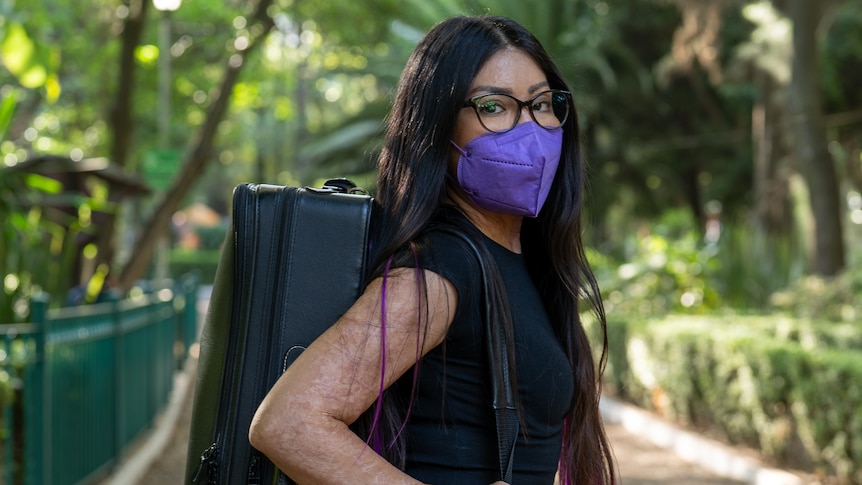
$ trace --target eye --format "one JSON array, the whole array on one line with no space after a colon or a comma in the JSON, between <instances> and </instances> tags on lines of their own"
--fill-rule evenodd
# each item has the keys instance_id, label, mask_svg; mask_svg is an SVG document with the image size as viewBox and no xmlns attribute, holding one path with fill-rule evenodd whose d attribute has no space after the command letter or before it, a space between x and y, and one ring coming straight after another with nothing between
<instances>
[{"instance_id":1,"label":"eye","mask_svg":"<svg viewBox=\"0 0 862 485\"><path fill-rule=\"evenodd\" d=\"M507 96L502 94L493 93L473 98L473 103L479 115L483 117L500 116L512 110L516 110L517 106L512 107L514 101Z\"/></svg>"},{"instance_id":2,"label":"eye","mask_svg":"<svg viewBox=\"0 0 862 485\"><path fill-rule=\"evenodd\" d=\"M538 101L534 103L533 104L531 108L533 112L541 112L548 111L549 107L549 103L545 101Z\"/></svg>"},{"instance_id":3,"label":"eye","mask_svg":"<svg viewBox=\"0 0 862 485\"><path fill-rule=\"evenodd\" d=\"M500 110L501 108L498 103L492 102L485 102L477 106L482 112L492 114Z\"/></svg>"},{"instance_id":4,"label":"eye","mask_svg":"<svg viewBox=\"0 0 862 485\"><path fill-rule=\"evenodd\" d=\"M476 107L480 114L486 115L493 115L502 113L505 109L503 105L497 100L480 100L476 102Z\"/></svg>"},{"instance_id":5,"label":"eye","mask_svg":"<svg viewBox=\"0 0 862 485\"><path fill-rule=\"evenodd\" d=\"M538 113L551 111L552 107L551 93L543 93L538 98L534 99L531 105L531 110Z\"/></svg>"}]
</instances>

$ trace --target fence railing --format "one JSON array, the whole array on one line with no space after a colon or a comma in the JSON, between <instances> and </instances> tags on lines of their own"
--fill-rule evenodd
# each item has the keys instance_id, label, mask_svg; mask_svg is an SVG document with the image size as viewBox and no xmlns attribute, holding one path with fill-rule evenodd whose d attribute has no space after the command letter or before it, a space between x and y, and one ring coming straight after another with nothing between
<instances>
[{"instance_id":1,"label":"fence railing","mask_svg":"<svg viewBox=\"0 0 862 485\"><path fill-rule=\"evenodd\" d=\"M90 481L108 472L118 461L128 446L152 425L155 418L168 402L175 372L182 363L197 335L197 281L192 277L185 277L175 285L131 298L90 305L49 309L47 299L36 297L31 303L31 324L0 326L0 379L11 381L12 395L0 397L3 407L3 471L0 482L10 485L69 485Z\"/></svg>"}]
</instances>

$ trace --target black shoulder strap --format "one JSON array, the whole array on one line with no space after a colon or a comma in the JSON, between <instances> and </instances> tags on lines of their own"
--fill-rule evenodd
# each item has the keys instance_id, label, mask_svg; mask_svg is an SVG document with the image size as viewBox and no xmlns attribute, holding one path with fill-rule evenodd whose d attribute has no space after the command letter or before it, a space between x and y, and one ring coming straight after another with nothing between
<instances>
[{"instance_id":1,"label":"black shoulder strap","mask_svg":"<svg viewBox=\"0 0 862 485\"><path fill-rule=\"evenodd\" d=\"M510 376L510 363L508 358L507 341L505 331L502 326L491 321L491 299L489 290L488 273L483 259L476 244L463 232L450 226L442 226L438 228L462 239L472 250L475 254L480 267L483 295L486 342L490 366L494 409L497 432L500 476L502 481L511 484L515 446L519 430L519 419ZM496 362L500 362L503 380L501 389L495 376L496 372Z\"/></svg>"}]
</instances>

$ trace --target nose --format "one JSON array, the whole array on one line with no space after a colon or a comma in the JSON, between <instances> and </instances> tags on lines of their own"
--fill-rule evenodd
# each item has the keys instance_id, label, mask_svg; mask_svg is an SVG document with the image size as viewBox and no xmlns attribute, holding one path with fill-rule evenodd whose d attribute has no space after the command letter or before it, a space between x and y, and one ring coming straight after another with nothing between
<instances>
[{"instance_id":1,"label":"nose","mask_svg":"<svg viewBox=\"0 0 862 485\"><path fill-rule=\"evenodd\" d=\"M519 116L516 125L525 122L533 120L533 115L529 104L521 104L519 112Z\"/></svg>"}]
</instances>

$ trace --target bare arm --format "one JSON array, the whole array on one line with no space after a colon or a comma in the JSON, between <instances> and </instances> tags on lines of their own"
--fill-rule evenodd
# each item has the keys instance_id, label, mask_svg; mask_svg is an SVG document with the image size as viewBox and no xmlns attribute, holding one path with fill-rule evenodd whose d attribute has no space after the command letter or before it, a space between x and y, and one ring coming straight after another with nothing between
<instances>
[{"instance_id":1,"label":"bare arm","mask_svg":"<svg viewBox=\"0 0 862 485\"><path fill-rule=\"evenodd\" d=\"M378 398L381 375L381 303L382 280L377 278L345 315L305 350L280 378L262 402L253 419L249 435L251 443L298 483L350 483L413 484L418 483L379 456L348 428ZM413 269L401 268L391 271L386 288L386 364L383 386L388 387L417 362L417 338L423 355L442 342L451 323L457 303L457 292L448 280L430 271L424 272L427 283L427 319L424 304L420 310L418 284Z\"/></svg>"}]
</instances>

